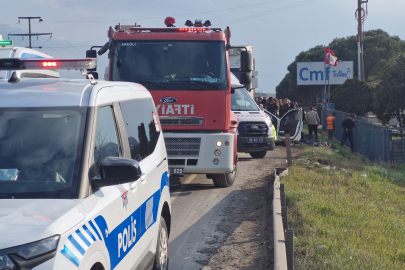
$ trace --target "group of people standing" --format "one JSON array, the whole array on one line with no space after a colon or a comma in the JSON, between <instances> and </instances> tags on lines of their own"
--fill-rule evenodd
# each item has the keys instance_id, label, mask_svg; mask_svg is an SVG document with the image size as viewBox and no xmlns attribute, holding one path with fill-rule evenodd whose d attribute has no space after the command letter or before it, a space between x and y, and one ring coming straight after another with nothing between
<instances>
[{"instance_id":1,"label":"group of people standing","mask_svg":"<svg viewBox=\"0 0 405 270\"><path fill-rule=\"evenodd\" d=\"M285 98L278 98L268 97L270 98L262 97L258 97L260 98L256 98L256 102L258 105L262 104L264 109L265 109L274 115L278 117L282 116L290 110L299 107L299 104L290 101L289 99Z\"/></svg>"},{"instance_id":2,"label":"group of people standing","mask_svg":"<svg viewBox=\"0 0 405 270\"><path fill-rule=\"evenodd\" d=\"M341 125L343 128L343 134L341 142L341 146L345 143L347 139L349 139L352 152L354 151L353 130L355 126L354 119L354 115L349 115L349 117L343 121ZM310 111L306 114L306 122L308 126L308 130L310 135L315 134L315 140L318 141L318 126L321 124L319 116L315 109L312 107L310 107ZM335 129L335 125L336 115L333 111L333 114L327 117L327 122L328 138L332 140Z\"/></svg>"},{"instance_id":3,"label":"group of people standing","mask_svg":"<svg viewBox=\"0 0 405 270\"><path fill-rule=\"evenodd\" d=\"M289 110L300 107L299 103L292 102L287 98L278 98L268 97L270 98L262 97L258 97L255 101L259 106L262 105L264 110L265 109L277 117L281 117L289 111ZM308 114L303 111L303 118L306 122L308 126L308 130L310 135L314 134L316 142L318 142L318 127L321 123L319 114L321 113L322 109L320 111L315 109L314 107L310 107ZM347 139L349 139L352 151L354 151L353 132L355 126L354 119L354 115L349 115L349 117L343 121L341 125L344 131L343 136L341 142L341 146L345 143ZM332 113L327 119L328 138L332 139L334 134L335 126L336 114ZM319 106L318 105L318 109L323 107Z\"/></svg>"}]
</instances>

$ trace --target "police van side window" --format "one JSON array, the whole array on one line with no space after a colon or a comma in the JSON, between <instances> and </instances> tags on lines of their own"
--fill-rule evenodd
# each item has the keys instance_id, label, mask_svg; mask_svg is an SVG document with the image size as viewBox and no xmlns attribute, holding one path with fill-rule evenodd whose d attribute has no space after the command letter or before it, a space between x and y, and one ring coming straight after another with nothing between
<instances>
[{"instance_id":1,"label":"police van side window","mask_svg":"<svg viewBox=\"0 0 405 270\"><path fill-rule=\"evenodd\" d=\"M106 106L99 109L98 114L97 127L95 147L94 154L94 159L96 172L98 177L100 176L99 166L102 161L107 157L111 156L115 157L119 157L120 153L119 149L114 119L112 109L110 106Z\"/></svg>"},{"instance_id":2,"label":"police van side window","mask_svg":"<svg viewBox=\"0 0 405 270\"><path fill-rule=\"evenodd\" d=\"M138 162L145 158L153 152L156 146L160 133L156 129L153 117L153 113L155 113L152 101L149 97L149 99L132 100L120 102L120 105L124 121L129 143L131 155L131 158L138 161Z\"/></svg>"}]
</instances>

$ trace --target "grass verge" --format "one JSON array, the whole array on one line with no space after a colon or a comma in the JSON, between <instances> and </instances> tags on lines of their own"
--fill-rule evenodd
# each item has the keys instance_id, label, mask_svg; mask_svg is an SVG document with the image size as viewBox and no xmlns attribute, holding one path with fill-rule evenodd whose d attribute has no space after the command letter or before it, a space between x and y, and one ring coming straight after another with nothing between
<instances>
[{"instance_id":1,"label":"grass verge","mask_svg":"<svg viewBox=\"0 0 405 270\"><path fill-rule=\"evenodd\" d=\"M287 177L282 178L285 188L289 216L289 227L294 230L295 269L405 269L405 165L399 165L395 168L369 162L359 155L353 154L347 149L339 146L337 142L329 141L320 135L320 142L326 141L334 143L331 148L311 147L304 146L305 150L301 157L290 169ZM338 153L333 149L339 149Z\"/></svg>"}]
</instances>

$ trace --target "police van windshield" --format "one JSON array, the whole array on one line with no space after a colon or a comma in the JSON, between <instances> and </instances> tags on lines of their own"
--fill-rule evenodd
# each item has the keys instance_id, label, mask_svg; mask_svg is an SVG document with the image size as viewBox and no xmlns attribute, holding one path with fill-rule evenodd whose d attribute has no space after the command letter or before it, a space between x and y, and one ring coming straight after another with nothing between
<instances>
[{"instance_id":1,"label":"police van windshield","mask_svg":"<svg viewBox=\"0 0 405 270\"><path fill-rule=\"evenodd\" d=\"M116 81L121 81L138 82L142 84L150 90L228 90L228 82L226 64L226 58L224 42L214 41L191 41L147 40L143 41L135 40L115 41L113 47L111 65L111 80Z\"/></svg>"},{"instance_id":2,"label":"police van windshield","mask_svg":"<svg viewBox=\"0 0 405 270\"><path fill-rule=\"evenodd\" d=\"M233 94L231 96L231 110L234 111L259 111L259 109L253 100L250 96L245 88L237 88Z\"/></svg>"},{"instance_id":3,"label":"police van windshield","mask_svg":"<svg viewBox=\"0 0 405 270\"><path fill-rule=\"evenodd\" d=\"M84 129L87 108L68 108L1 109L0 110L0 198L74 198L77 193L77 186Z\"/></svg>"}]
</instances>

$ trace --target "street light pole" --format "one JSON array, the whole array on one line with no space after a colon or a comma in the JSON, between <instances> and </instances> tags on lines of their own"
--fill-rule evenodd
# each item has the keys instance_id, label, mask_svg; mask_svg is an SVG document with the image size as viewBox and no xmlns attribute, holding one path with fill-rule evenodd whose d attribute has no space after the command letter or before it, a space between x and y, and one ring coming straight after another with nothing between
<instances>
[{"instance_id":1,"label":"street light pole","mask_svg":"<svg viewBox=\"0 0 405 270\"><path fill-rule=\"evenodd\" d=\"M358 7L356 17L357 17L358 25L358 78L361 80L365 80L364 62L363 49L363 34L362 27L363 23L366 19L367 13L362 7L363 2L364 3L368 3L368 0L362 1L363 0L358 0Z\"/></svg>"}]
</instances>

